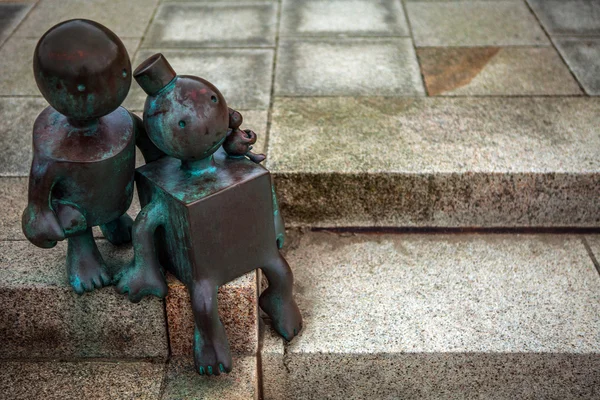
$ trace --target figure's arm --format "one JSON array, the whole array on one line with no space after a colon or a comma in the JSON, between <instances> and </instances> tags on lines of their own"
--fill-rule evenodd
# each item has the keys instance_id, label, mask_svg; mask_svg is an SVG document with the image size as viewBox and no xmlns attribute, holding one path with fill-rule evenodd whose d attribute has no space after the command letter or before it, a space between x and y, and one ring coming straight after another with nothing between
<instances>
[{"instance_id":1,"label":"figure's arm","mask_svg":"<svg viewBox=\"0 0 600 400\"><path fill-rule=\"evenodd\" d=\"M278 203L275 191L274 183L271 177L272 200L273 204L274 220L277 246L280 250L283 246L285 241L285 225L279 209Z\"/></svg>"},{"instance_id":2,"label":"figure's arm","mask_svg":"<svg viewBox=\"0 0 600 400\"><path fill-rule=\"evenodd\" d=\"M147 163L154 161L164 156L166 154L157 148L147 135L142 119L136 115L130 112L134 123L136 145L141 151L145 161Z\"/></svg>"},{"instance_id":3,"label":"figure's arm","mask_svg":"<svg viewBox=\"0 0 600 400\"><path fill-rule=\"evenodd\" d=\"M55 246L57 241L65 239L65 235L57 217L52 208L51 201L51 195L52 189L57 180L57 165L49 161L40 159L34 156L29 178L28 201L28 205L24 211L22 217L22 228L25 235L30 242L39 247L46 248L50 248Z\"/></svg>"}]
</instances>

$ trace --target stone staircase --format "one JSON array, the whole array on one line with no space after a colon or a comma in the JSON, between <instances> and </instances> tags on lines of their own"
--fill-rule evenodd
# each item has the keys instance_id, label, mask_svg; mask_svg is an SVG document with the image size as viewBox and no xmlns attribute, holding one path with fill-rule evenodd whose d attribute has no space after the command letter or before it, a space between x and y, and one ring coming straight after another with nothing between
<instances>
[{"instance_id":1,"label":"stone staircase","mask_svg":"<svg viewBox=\"0 0 600 400\"><path fill-rule=\"evenodd\" d=\"M468 399L599 399L600 393L600 122L599 81L592 65L598 65L600 26L590 18L599 7L593 0L506 0L502 1L352 0L361 17L340 12L343 1L179 2L148 0L80 1L20 0L14 4L0 3L0 63L3 74L0 78L0 199L3 209L0 218L0 400L8 399ZM64 266L65 242L50 250L38 249L24 240L19 221L25 207L32 121L45 106L30 72L31 54L39 36L56 21L83 16L101 21L122 37L135 65L156 52L163 52L179 72L203 76L221 88L231 106L243 112L246 126L260 133L256 151L266 151L289 232L284 252L295 274L295 294L304 317L304 330L289 344L276 337L257 305L257 295L266 283L259 272L246 275L219 289L219 305L234 354L234 371L229 375L209 378L196 375L191 357L192 317L185 288L170 276L168 299L147 298L135 305L109 287L79 297L69 289ZM130 246L113 247L97 233L100 251L116 271L133 257ZM216 41L213 21L235 21L248 29L232 30ZM144 94L135 84L124 106L138 113L143 108ZM135 217L140 207L135 201L129 213Z\"/></svg>"}]
</instances>

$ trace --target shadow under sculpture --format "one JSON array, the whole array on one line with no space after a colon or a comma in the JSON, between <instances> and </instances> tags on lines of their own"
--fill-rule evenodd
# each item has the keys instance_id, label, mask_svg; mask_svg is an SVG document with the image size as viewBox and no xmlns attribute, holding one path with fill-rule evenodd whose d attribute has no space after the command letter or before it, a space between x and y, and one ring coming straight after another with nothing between
<instances>
[{"instance_id":1,"label":"shadow under sculpture","mask_svg":"<svg viewBox=\"0 0 600 400\"><path fill-rule=\"evenodd\" d=\"M135 144L139 146L147 162L159 158L162 154L145 135L142 121L121 106L131 86L131 64L123 43L112 31L93 21L78 19L63 22L49 29L39 41L34 52L33 65L36 82L43 96L51 104L36 119L33 130L33 159L29 178L28 203L22 217L23 232L29 241L41 248L53 248L60 240L69 239L66 263L70 284L78 294L111 284L112 277L97 247L92 234L92 226L99 226L107 239L115 245L131 241L132 220L126 213L132 201L135 169Z\"/></svg>"},{"instance_id":2,"label":"shadow under sculpture","mask_svg":"<svg viewBox=\"0 0 600 400\"><path fill-rule=\"evenodd\" d=\"M196 369L200 374L215 375L232 371L232 361L225 331L218 314L217 291L219 286L260 267L268 279L269 285L259 298L259 305L271 318L274 329L289 342L302 328L302 318L293 297L293 277L291 269L279 251L284 239L284 226L279 214L269 171L258 164L265 156L250 153L251 145L257 138L253 131L241 131L242 115L228 108L220 91L208 81L194 76L178 76L161 53L144 61L134 72L134 77L147 94L144 112L144 124L149 137L166 156L137 169L136 179L142 210L135 221L133 233L135 261L121 276L116 288L135 302L149 294L164 297L167 291L163 268L176 276L189 290L195 322L194 343L194 358Z\"/></svg>"}]
</instances>

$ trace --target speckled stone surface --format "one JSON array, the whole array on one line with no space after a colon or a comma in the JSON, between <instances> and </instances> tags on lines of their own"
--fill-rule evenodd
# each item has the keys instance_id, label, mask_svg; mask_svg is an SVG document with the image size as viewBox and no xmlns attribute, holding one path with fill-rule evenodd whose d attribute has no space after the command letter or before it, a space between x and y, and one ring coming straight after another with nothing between
<instances>
[{"instance_id":1,"label":"speckled stone surface","mask_svg":"<svg viewBox=\"0 0 600 400\"><path fill-rule=\"evenodd\" d=\"M595 36L600 35L600 3L595 0L526 0L530 5L550 35Z\"/></svg>"},{"instance_id":2,"label":"speckled stone surface","mask_svg":"<svg viewBox=\"0 0 600 400\"><path fill-rule=\"evenodd\" d=\"M281 38L279 46L275 78L275 94L283 96L417 96L425 94L417 60L411 40L407 38L382 39L378 38L341 38L337 39L327 38Z\"/></svg>"},{"instance_id":3,"label":"speckled stone surface","mask_svg":"<svg viewBox=\"0 0 600 400\"><path fill-rule=\"evenodd\" d=\"M218 296L219 314L228 336L231 352L250 356L256 354L258 347L258 317L257 276L256 272L251 272L219 288ZM166 299L166 311L168 323L171 354L175 356L193 354L192 344L194 329L194 323L189 294L187 288L173 276L169 275L169 293Z\"/></svg>"},{"instance_id":4,"label":"speckled stone surface","mask_svg":"<svg viewBox=\"0 0 600 400\"><path fill-rule=\"evenodd\" d=\"M567 95L577 95L582 93L577 82L554 48L550 47L476 47L446 48L442 47L432 48L418 48L417 53L429 96L440 95Z\"/></svg>"},{"instance_id":5,"label":"speckled stone surface","mask_svg":"<svg viewBox=\"0 0 600 400\"><path fill-rule=\"evenodd\" d=\"M482 2L475 1L465 2L456 2L439 3L425 2L407 2L406 7L416 46L492 46L533 45L546 45L550 44L544 32L524 2L506 1Z\"/></svg>"},{"instance_id":6,"label":"speckled stone surface","mask_svg":"<svg viewBox=\"0 0 600 400\"><path fill-rule=\"evenodd\" d=\"M32 128L35 120L40 112L47 107L46 101L42 98L0 98L0 119L3 121L0 127L0 147L4 153L0 159L0 176L28 176L31 164L31 152Z\"/></svg>"},{"instance_id":7,"label":"speckled stone surface","mask_svg":"<svg viewBox=\"0 0 600 400\"><path fill-rule=\"evenodd\" d=\"M302 1L284 0L282 6L282 12L280 28L280 34L286 36L318 36L329 35L382 36L409 36L409 31L405 16L400 2L392 0L336 0L332 1L316 0Z\"/></svg>"},{"instance_id":8,"label":"speckled stone surface","mask_svg":"<svg viewBox=\"0 0 600 400\"><path fill-rule=\"evenodd\" d=\"M131 64L135 67L152 55L159 52L163 54L178 74L199 76L213 83L223 94L229 107L241 110L267 110L269 106L274 51L270 49L214 49L192 50L141 49ZM138 111L143 110L146 95L137 84L133 84L129 95L124 104L127 109Z\"/></svg>"},{"instance_id":9,"label":"speckled stone surface","mask_svg":"<svg viewBox=\"0 0 600 400\"><path fill-rule=\"evenodd\" d=\"M142 38L159 0L41 0L14 33L14 36L35 38L39 38L51 27L62 21L77 18L90 18L106 26L121 38Z\"/></svg>"},{"instance_id":10,"label":"speckled stone surface","mask_svg":"<svg viewBox=\"0 0 600 400\"><path fill-rule=\"evenodd\" d=\"M33 5L33 2L22 2L14 1L16 2L4 3L0 3L0 46L5 41L28 13Z\"/></svg>"},{"instance_id":11,"label":"speckled stone surface","mask_svg":"<svg viewBox=\"0 0 600 400\"><path fill-rule=\"evenodd\" d=\"M597 152L600 142L597 130L600 105L595 99L573 98L463 98L385 99L363 98L279 98L275 101L269 144L267 167L274 173L282 211L289 225L344 226L599 226L600 206L596 199L600 189L600 159Z\"/></svg>"},{"instance_id":12,"label":"speckled stone surface","mask_svg":"<svg viewBox=\"0 0 600 400\"><path fill-rule=\"evenodd\" d=\"M220 3L176 4L164 4L159 7L143 43L143 47L173 47L177 48L190 47L271 47L275 45L275 39L278 4L270 2L242 3L235 4Z\"/></svg>"},{"instance_id":13,"label":"speckled stone surface","mask_svg":"<svg viewBox=\"0 0 600 400\"><path fill-rule=\"evenodd\" d=\"M600 38L555 38L554 42L567 63L583 87L587 94L596 96L600 96Z\"/></svg>"},{"instance_id":14,"label":"speckled stone surface","mask_svg":"<svg viewBox=\"0 0 600 400\"><path fill-rule=\"evenodd\" d=\"M0 201L3 206L3 212L0 218L0 240L12 240L25 239L21 229L21 215L27 204L27 192L28 178L24 177L4 177L0 179Z\"/></svg>"},{"instance_id":15,"label":"speckled stone surface","mask_svg":"<svg viewBox=\"0 0 600 400\"><path fill-rule=\"evenodd\" d=\"M165 365L156 363L140 362L38 362L2 361L0 365L0 398L15 400L35 400L39 399L54 400L88 399L103 400L129 400L133 399L148 400L159 400Z\"/></svg>"},{"instance_id":16,"label":"speckled stone surface","mask_svg":"<svg viewBox=\"0 0 600 400\"><path fill-rule=\"evenodd\" d=\"M3 344L0 348L0 358L80 358L91 357L114 358L166 358L168 351L166 325L163 302L156 298L146 298L137 304L133 304L124 296L117 294L112 286L79 296L74 293L68 283L65 264L66 243L60 243L53 249L40 249L25 241L0 242L0 333ZM116 248L105 241L99 240L99 248L109 266L116 270L131 260L133 254L129 246Z\"/></svg>"},{"instance_id":17,"label":"speckled stone surface","mask_svg":"<svg viewBox=\"0 0 600 400\"><path fill-rule=\"evenodd\" d=\"M255 400L259 399L257 360L255 356L238 357L233 357L233 369L231 373L215 377L198 376L194 368L192 357L175 357L170 360L168 365L164 392L161 400L211 400L215 399L240 400Z\"/></svg>"},{"instance_id":18,"label":"speckled stone surface","mask_svg":"<svg viewBox=\"0 0 600 400\"><path fill-rule=\"evenodd\" d=\"M579 236L563 235L340 235L329 233L306 233L288 250L286 257L294 267L296 299L303 314L304 328L300 336L285 347L267 331L264 335L262 361L265 399L345 398L518 398L592 398L600 383L600 278Z\"/></svg>"}]
</instances>

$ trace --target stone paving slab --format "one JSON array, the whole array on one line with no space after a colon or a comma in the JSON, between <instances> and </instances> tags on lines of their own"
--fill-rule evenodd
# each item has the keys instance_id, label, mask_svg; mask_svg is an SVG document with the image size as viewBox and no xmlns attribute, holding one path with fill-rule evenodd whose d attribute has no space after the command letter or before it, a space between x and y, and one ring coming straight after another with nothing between
<instances>
[{"instance_id":1,"label":"stone paving slab","mask_svg":"<svg viewBox=\"0 0 600 400\"><path fill-rule=\"evenodd\" d=\"M429 96L440 95L547 95L577 95L582 93L577 82L554 48L549 47L432 47L417 49L422 72Z\"/></svg>"},{"instance_id":2,"label":"stone paving slab","mask_svg":"<svg viewBox=\"0 0 600 400\"><path fill-rule=\"evenodd\" d=\"M35 81L32 62L35 48L39 38L29 38L13 37L6 42L0 50L0 69L3 73L0 77L0 95L11 96L41 96L40 92ZM140 43L140 39L122 39L123 42L130 56L133 57ZM133 81L132 86L137 84Z\"/></svg>"},{"instance_id":3,"label":"stone paving slab","mask_svg":"<svg viewBox=\"0 0 600 400\"><path fill-rule=\"evenodd\" d=\"M600 210L596 200L600 187L597 128L600 103L590 98L425 98L420 99L334 98L278 98L275 102L269 140L267 167L274 173L281 209L289 225L344 226L598 226Z\"/></svg>"},{"instance_id":4,"label":"stone paving slab","mask_svg":"<svg viewBox=\"0 0 600 400\"><path fill-rule=\"evenodd\" d=\"M159 52L165 55L169 62L178 74L199 76L211 82L221 91L230 107L241 110L267 110L269 106L273 64L274 51L270 49L213 49L191 50L143 49L138 52L132 65L136 67L143 61L152 55ZM146 95L137 84L133 83L130 93L124 104L126 108L136 111L143 111Z\"/></svg>"},{"instance_id":5,"label":"stone paving slab","mask_svg":"<svg viewBox=\"0 0 600 400\"><path fill-rule=\"evenodd\" d=\"M499 46L522 45L549 45L549 41L533 15L524 3L511 1L481 2L456 2L430 3L410 2L406 4L407 11L416 46Z\"/></svg>"},{"instance_id":6,"label":"stone paving slab","mask_svg":"<svg viewBox=\"0 0 600 400\"><path fill-rule=\"evenodd\" d=\"M310 38L281 38L278 52L275 83L275 94L282 96L418 96L424 95L424 90L418 64L410 38L381 39L347 38L340 39Z\"/></svg>"},{"instance_id":7,"label":"stone paving slab","mask_svg":"<svg viewBox=\"0 0 600 400\"><path fill-rule=\"evenodd\" d=\"M595 0L526 0L530 5L541 22L550 35L557 35L596 36L600 35L600 3Z\"/></svg>"},{"instance_id":8,"label":"stone paving slab","mask_svg":"<svg viewBox=\"0 0 600 400\"><path fill-rule=\"evenodd\" d=\"M155 47L159 48L172 47L176 48L195 47L273 47L275 43L278 4L274 3L251 3L221 4L217 3L183 4L164 4L159 7L143 43L143 47Z\"/></svg>"},{"instance_id":9,"label":"stone paving slab","mask_svg":"<svg viewBox=\"0 0 600 400\"><path fill-rule=\"evenodd\" d=\"M67 400L71 399L124 400L136 399L159 400L165 365L146 362L120 362L116 361L104 362L44 362L2 361L0 365L0 397L4 399L19 400L43 399L50 400Z\"/></svg>"},{"instance_id":10,"label":"stone paving slab","mask_svg":"<svg viewBox=\"0 0 600 400\"><path fill-rule=\"evenodd\" d=\"M121 38L142 38L146 28L155 10L158 0L41 0L15 32L14 36L35 38L39 39L49 28L63 21L76 18L92 19L106 26Z\"/></svg>"},{"instance_id":11,"label":"stone paving slab","mask_svg":"<svg viewBox=\"0 0 600 400\"><path fill-rule=\"evenodd\" d=\"M262 356L264 399L353 398L592 398L600 382L600 277L586 251L581 237L567 235L406 235L308 233L298 238L286 256L294 270L297 302L303 314L304 328L299 337L284 347L281 340L266 332Z\"/></svg>"},{"instance_id":12,"label":"stone paving slab","mask_svg":"<svg viewBox=\"0 0 600 400\"><path fill-rule=\"evenodd\" d=\"M401 3L393 0L336 0L332 1L314 0L305 1L283 0L280 30L280 34L286 36L329 36L333 35L364 36L409 36L410 34Z\"/></svg>"},{"instance_id":13,"label":"stone paving slab","mask_svg":"<svg viewBox=\"0 0 600 400\"><path fill-rule=\"evenodd\" d=\"M35 120L41 111L43 111L48 105L46 101L41 98L0 98L0 118L3 122L0 127L0 147L3 151L3 155L0 159L0 176L28 176L31 165L32 158L31 153L32 131Z\"/></svg>"},{"instance_id":14,"label":"stone paving slab","mask_svg":"<svg viewBox=\"0 0 600 400\"><path fill-rule=\"evenodd\" d=\"M0 3L0 46L6 40L23 19L31 9L34 4L31 2L13 2L9 3Z\"/></svg>"},{"instance_id":15,"label":"stone paving slab","mask_svg":"<svg viewBox=\"0 0 600 400\"><path fill-rule=\"evenodd\" d=\"M164 359L168 354L167 335L163 302L156 298L146 298L137 304L133 304L124 296L117 294L112 286L79 296L73 292L67 280L65 263L66 243L59 243L55 249L40 249L25 241L0 242L0 333L4 345L0 347L0 358L144 358L148 357ZM108 265L116 270L132 259L131 247L115 247L102 240L98 240L99 247Z\"/></svg>"},{"instance_id":16,"label":"stone paving slab","mask_svg":"<svg viewBox=\"0 0 600 400\"><path fill-rule=\"evenodd\" d=\"M219 399L236 400L255 400L259 399L257 360L255 356L233 357L233 371L229 374L213 377L199 376L195 371L192 358L182 357L175 357L170 360L167 369L164 394L162 400L215 400Z\"/></svg>"},{"instance_id":17,"label":"stone paving slab","mask_svg":"<svg viewBox=\"0 0 600 400\"><path fill-rule=\"evenodd\" d=\"M0 240L25 240L21 227L21 216L27 204L27 198L28 178L24 177L14 177L9 178L0 178L0 201L3 206L3 212L0 218Z\"/></svg>"},{"instance_id":18,"label":"stone paving slab","mask_svg":"<svg viewBox=\"0 0 600 400\"><path fill-rule=\"evenodd\" d=\"M600 38L554 38L556 46L575 75L588 95L600 95Z\"/></svg>"},{"instance_id":19,"label":"stone paving slab","mask_svg":"<svg viewBox=\"0 0 600 400\"><path fill-rule=\"evenodd\" d=\"M249 355L256 355L258 348L258 313L257 272L251 272L219 288L218 297L219 315L227 333L231 351L238 354ZM187 288L173 276L169 276L169 293L166 299L166 312L168 323L171 354L176 356L193 354L194 320L190 302L190 298Z\"/></svg>"}]
</instances>

